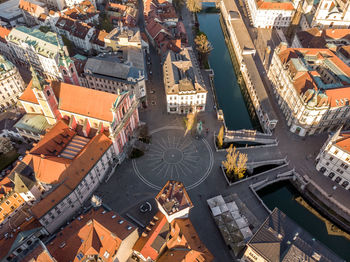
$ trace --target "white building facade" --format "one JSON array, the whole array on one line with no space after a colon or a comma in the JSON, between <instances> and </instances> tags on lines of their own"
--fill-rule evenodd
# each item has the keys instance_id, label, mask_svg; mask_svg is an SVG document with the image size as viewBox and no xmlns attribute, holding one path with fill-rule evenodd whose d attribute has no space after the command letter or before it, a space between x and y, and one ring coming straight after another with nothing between
<instances>
[{"instance_id":1,"label":"white building facade","mask_svg":"<svg viewBox=\"0 0 350 262\"><path fill-rule=\"evenodd\" d=\"M317 26L321 28L348 28L350 25L350 2L341 0L321 0L314 15L312 23L312 27Z\"/></svg>"},{"instance_id":2,"label":"white building facade","mask_svg":"<svg viewBox=\"0 0 350 262\"><path fill-rule=\"evenodd\" d=\"M100 54L99 56L88 58L87 62L84 68L84 74L88 85L86 87L97 90L116 94L128 91L136 96L137 99L144 100L146 95L146 89L144 65L143 53L141 49L142 48L131 47L120 49L120 52L115 52Z\"/></svg>"},{"instance_id":3,"label":"white building facade","mask_svg":"<svg viewBox=\"0 0 350 262\"><path fill-rule=\"evenodd\" d=\"M163 73L167 106L167 113L184 114L188 114L188 113L205 111L207 92L196 58L191 48L187 47L178 53L171 51L168 52L163 63Z\"/></svg>"},{"instance_id":4,"label":"white building facade","mask_svg":"<svg viewBox=\"0 0 350 262\"><path fill-rule=\"evenodd\" d=\"M104 180L108 170L113 164L114 149L112 145L104 152L102 156L87 173L74 190L69 194L61 200L58 201L50 210L40 217L38 217L40 223L45 227L48 232L52 233L57 229L78 211L82 207L84 202L90 198L92 194L97 188Z\"/></svg>"},{"instance_id":5,"label":"white building facade","mask_svg":"<svg viewBox=\"0 0 350 262\"><path fill-rule=\"evenodd\" d=\"M29 66L28 60L31 65L47 79L52 80L58 80L74 84L78 84L76 70L73 61L70 60L68 56L68 52L61 39L56 33L50 32L44 33L37 29L22 26L12 29L6 39L12 51L13 55L16 59L16 63L27 66Z\"/></svg>"},{"instance_id":6,"label":"white building facade","mask_svg":"<svg viewBox=\"0 0 350 262\"><path fill-rule=\"evenodd\" d=\"M10 107L16 104L18 98L25 88L25 84L19 72L15 66L9 61L4 57L0 55L0 112L5 110Z\"/></svg>"},{"instance_id":7,"label":"white building facade","mask_svg":"<svg viewBox=\"0 0 350 262\"><path fill-rule=\"evenodd\" d=\"M338 131L329 137L329 138L321 149L316 159L316 169L324 175L328 177L339 184L346 189L350 189L350 168L349 170L350 162L350 132L346 131L342 132L340 128Z\"/></svg>"},{"instance_id":8,"label":"white building facade","mask_svg":"<svg viewBox=\"0 0 350 262\"><path fill-rule=\"evenodd\" d=\"M271 28L275 27L280 28L289 26L291 22L297 7L299 3L299 0L293 0L281 2L275 1L251 0L246 0L247 9L249 10L250 16L251 21L254 27L261 28Z\"/></svg>"},{"instance_id":9,"label":"white building facade","mask_svg":"<svg viewBox=\"0 0 350 262\"><path fill-rule=\"evenodd\" d=\"M275 50L269 70L268 75L273 84L275 94L281 109L285 116L291 132L295 133L301 136L309 135L326 131L334 131L342 125L349 126L350 112L349 98L350 79L347 74L350 73L349 67L337 57L334 53L327 49L287 48L286 44L282 43Z\"/></svg>"}]
</instances>

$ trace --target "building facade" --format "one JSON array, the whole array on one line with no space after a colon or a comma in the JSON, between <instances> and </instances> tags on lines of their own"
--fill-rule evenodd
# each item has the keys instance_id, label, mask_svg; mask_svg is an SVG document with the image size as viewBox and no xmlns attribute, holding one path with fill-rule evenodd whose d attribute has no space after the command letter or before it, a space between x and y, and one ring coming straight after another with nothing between
<instances>
[{"instance_id":1,"label":"building facade","mask_svg":"<svg viewBox=\"0 0 350 262\"><path fill-rule=\"evenodd\" d=\"M191 48L187 47L178 53L172 51L168 51L163 64L163 74L167 105L167 113L185 114L193 112L200 112L205 110L207 93L203 79L195 56Z\"/></svg>"},{"instance_id":2,"label":"building facade","mask_svg":"<svg viewBox=\"0 0 350 262\"><path fill-rule=\"evenodd\" d=\"M316 169L324 175L328 177L339 184L346 189L350 189L350 170L348 169L350 164L350 150L349 152L350 144L350 133L346 131L342 131L339 129L338 131L331 135L324 145L321 149L316 159Z\"/></svg>"},{"instance_id":3,"label":"building facade","mask_svg":"<svg viewBox=\"0 0 350 262\"><path fill-rule=\"evenodd\" d=\"M281 109L284 114L291 132L304 136L329 131L334 131L344 124L346 129L349 124L350 112L350 68L329 49L291 48L287 48L286 43L281 43L275 50L268 73L268 76L273 84L275 94Z\"/></svg>"},{"instance_id":4,"label":"building facade","mask_svg":"<svg viewBox=\"0 0 350 262\"><path fill-rule=\"evenodd\" d=\"M15 105L17 102L19 97L25 89L24 85L25 85L23 80L19 72L15 66L3 56L0 55L0 112L5 110L10 107Z\"/></svg>"},{"instance_id":5,"label":"building facade","mask_svg":"<svg viewBox=\"0 0 350 262\"><path fill-rule=\"evenodd\" d=\"M115 94L121 93L124 91L128 91L136 96L136 98L144 100L146 95L146 89L144 65L145 64L142 49L135 47L124 48L120 48L118 52L114 52L101 54L95 57L88 58L84 68L84 74L87 81L87 87L93 89L107 92Z\"/></svg>"},{"instance_id":6,"label":"building facade","mask_svg":"<svg viewBox=\"0 0 350 262\"><path fill-rule=\"evenodd\" d=\"M47 8L46 8L44 3L40 2L32 2L24 0L20 0L19 2L19 6L18 6L21 11L26 24L29 26L33 26L39 24L39 19L41 19L41 15L47 13Z\"/></svg>"},{"instance_id":7,"label":"building facade","mask_svg":"<svg viewBox=\"0 0 350 262\"><path fill-rule=\"evenodd\" d=\"M19 100L27 113L24 117L41 115L44 116L48 125L53 125L61 119L67 119L71 126L80 125L85 126L86 129L107 130L109 133L109 137L113 142L113 146L117 156L120 161L125 158L124 147L131 140L134 130L139 126L138 105L138 101L134 95L129 92L125 92L118 94L112 94L79 86L64 83L55 81L48 82L38 76L33 69L33 78ZM40 122L40 127L44 124Z\"/></svg>"},{"instance_id":8,"label":"building facade","mask_svg":"<svg viewBox=\"0 0 350 262\"><path fill-rule=\"evenodd\" d=\"M58 33L64 36L74 43L75 46L82 49L85 52L89 52L92 48L92 40L96 29L92 26L88 24L75 19L73 19L67 16L61 16L58 20L53 29Z\"/></svg>"},{"instance_id":9,"label":"building facade","mask_svg":"<svg viewBox=\"0 0 350 262\"><path fill-rule=\"evenodd\" d=\"M69 57L68 52L61 39L56 33L49 32L44 33L37 29L21 26L19 27L13 28L7 37L8 44L12 51L17 63L22 65L29 66L28 60L37 71L42 73L44 77L48 79L64 81L73 84L79 84L79 81L73 61Z\"/></svg>"},{"instance_id":10,"label":"building facade","mask_svg":"<svg viewBox=\"0 0 350 262\"><path fill-rule=\"evenodd\" d=\"M15 59L13 56L12 50L10 48L8 44L6 39L10 32L11 32L9 29L0 26L0 55L4 56L9 60L14 63L15 63Z\"/></svg>"},{"instance_id":11,"label":"building facade","mask_svg":"<svg viewBox=\"0 0 350 262\"><path fill-rule=\"evenodd\" d=\"M350 25L350 2L341 0L321 0L318 5L317 9L313 18L311 26L313 27L317 26L323 28L348 28Z\"/></svg>"},{"instance_id":12,"label":"building facade","mask_svg":"<svg viewBox=\"0 0 350 262\"><path fill-rule=\"evenodd\" d=\"M252 23L254 27L261 28L272 28L276 27L279 28L288 27L291 22L295 12L299 4L299 0L277 1L253 0L246 1L247 8L249 11L250 18Z\"/></svg>"},{"instance_id":13,"label":"building facade","mask_svg":"<svg viewBox=\"0 0 350 262\"><path fill-rule=\"evenodd\" d=\"M333 252L317 240L306 231L297 225L293 220L286 216L283 212L276 208L275 208L266 219L246 245L246 249L242 258L242 262L271 262L278 261L282 262L295 261L329 261L340 262L344 261Z\"/></svg>"}]
</instances>

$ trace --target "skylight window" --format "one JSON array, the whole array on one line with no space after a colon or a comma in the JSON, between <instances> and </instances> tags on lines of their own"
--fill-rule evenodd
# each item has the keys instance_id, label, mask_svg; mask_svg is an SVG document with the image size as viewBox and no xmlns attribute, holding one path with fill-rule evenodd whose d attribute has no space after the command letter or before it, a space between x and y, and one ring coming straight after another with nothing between
<instances>
[{"instance_id":1,"label":"skylight window","mask_svg":"<svg viewBox=\"0 0 350 262\"><path fill-rule=\"evenodd\" d=\"M78 260L80 261L84 256L82 252L78 252L80 253L77 255Z\"/></svg>"}]
</instances>

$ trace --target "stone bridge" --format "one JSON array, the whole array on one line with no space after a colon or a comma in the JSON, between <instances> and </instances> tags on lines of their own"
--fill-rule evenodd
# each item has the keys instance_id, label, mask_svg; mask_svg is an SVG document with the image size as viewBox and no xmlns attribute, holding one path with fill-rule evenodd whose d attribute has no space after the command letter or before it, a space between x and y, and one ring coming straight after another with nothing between
<instances>
[{"instance_id":1,"label":"stone bridge","mask_svg":"<svg viewBox=\"0 0 350 262\"><path fill-rule=\"evenodd\" d=\"M259 132L255 130L251 130L241 129L243 130L228 131L225 133L224 140L225 143L236 142L253 142L261 144L277 144L277 140L271 135L273 134L267 134Z\"/></svg>"}]
</instances>

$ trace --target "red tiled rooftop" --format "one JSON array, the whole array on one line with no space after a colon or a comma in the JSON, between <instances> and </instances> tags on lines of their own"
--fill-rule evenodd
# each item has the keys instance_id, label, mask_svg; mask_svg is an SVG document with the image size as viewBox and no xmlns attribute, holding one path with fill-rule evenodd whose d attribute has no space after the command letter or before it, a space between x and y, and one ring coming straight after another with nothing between
<instances>
[{"instance_id":1,"label":"red tiled rooftop","mask_svg":"<svg viewBox=\"0 0 350 262\"><path fill-rule=\"evenodd\" d=\"M258 0L257 3L257 5L258 9L275 10L290 10L290 11L294 10L294 6L293 6L292 2L267 2L262 0Z\"/></svg>"},{"instance_id":2,"label":"red tiled rooftop","mask_svg":"<svg viewBox=\"0 0 350 262\"><path fill-rule=\"evenodd\" d=\"M169 225L167 220L165 216L159 210L152 220L151 224L145 230L134 245L133 250L134 250L140 253L146 258L150 257L153 261L157 258L159 254L157 250L152 247L152 245L155 240L161 231L164 226L165 228L168 224Z\"/></svg>"},{"instance_id":3,"label":"red tiled rooftop","mask_svg":"<svg viewBox=\"0 0 350 262\"><path fill-rule=\"evenodd\" d=\"M97 210L91 209L88 213L80 216L58 233L55 239L46 245L50 252L56 260L61 262L78 261L77 255L80 253L84 256L91 255L98 255L103 258L106 251L111 255L104 261L113 261L114 256L124 239L132 233L136 228L113 211L108 212L101 208Z\"/></svg>"},{"instance_id":4,"label":"red tiled rooftop","mask_svg":"<svg viewBox=\"0 0 350 262\"><path fill-rule=\"evenodd\" d=\"M55 206L74 190L89 171L102 156L108 148L112 145L112 141L103 133L100 133L93 137L81 151L67 167L63 172L59 174L60 179L63 183L58 186L43 199L32 208L32 212L35 217L39 218L46 214L49 210Z\"/></svg>"},{"instance_id":5,"label":"red tiled rooftop","mask_svg":"<svg viewBox=\"0 0 350 262\"><path fill-rule=\"evenodd\" d=\"M54 91L56 97L59 103L59 110L78 114L89 117L94 118L105 121L112 122L113 120L113 116L111 110L113 103L115 102L119 95L96 90L60 82L55 81L51 81L51 85ZM32 88L32 81L31 81L19 99L19 100L36 104L38 104L37 100L33 92Z\"/></svg>"}]
</instances>

